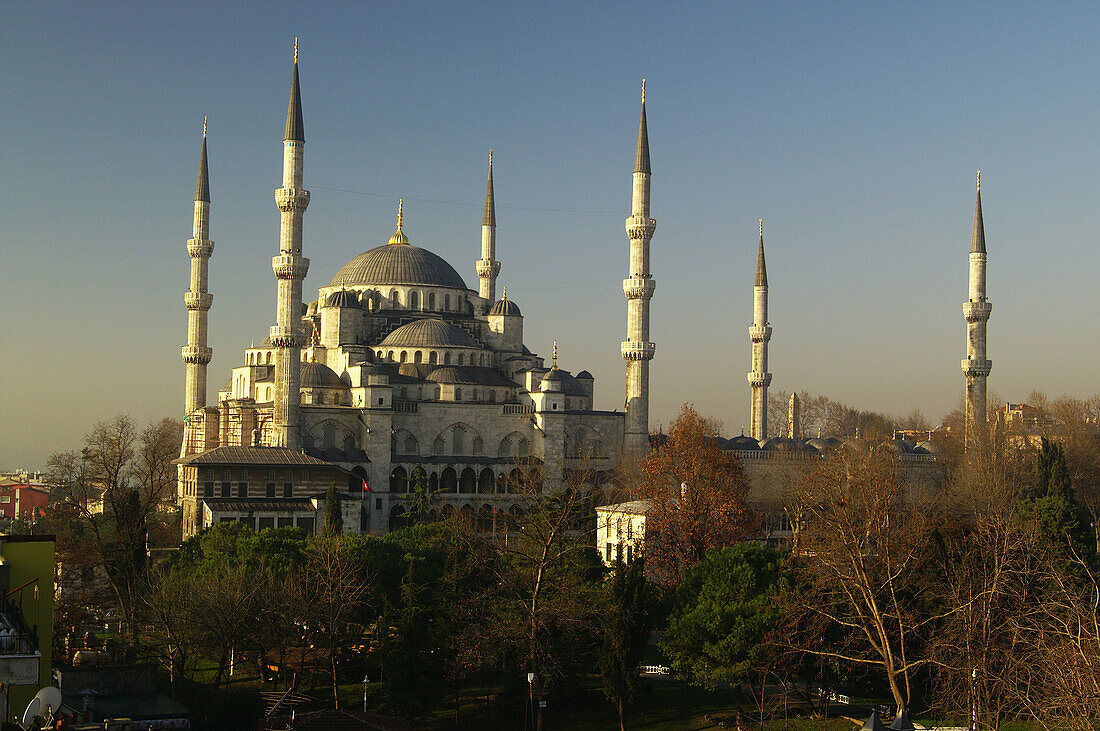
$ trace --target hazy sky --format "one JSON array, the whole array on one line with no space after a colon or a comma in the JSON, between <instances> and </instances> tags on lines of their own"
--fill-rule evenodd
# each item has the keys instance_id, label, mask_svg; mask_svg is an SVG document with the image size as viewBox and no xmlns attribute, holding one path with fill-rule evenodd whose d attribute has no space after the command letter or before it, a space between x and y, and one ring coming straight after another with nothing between
<instances>
[{"instance_id":1,"label":"hazy sky","mask_svg":"<svg viewBox=\"0 0 1100 731\"><path fill-rule=\"evenodd\" d=\"M981 169L989 262L991 393L1019 401L1034 387L1052 393L1093 394L1100 343L1095 331L1100 142L1097 138L1100 5L1093 3L278 3L6 3L0 4L0 248L4 274L0 292L0 468L41 466L52 450L74 448L92 423L122 411L144 421L182 414L188 240L203 115L208 115L214 254L210 266L210 396L274 319L275 285L270 265L279 237L273 190L278 187L293 38L298 35L306 136L305 185L313 194L305 220L304 253L312 262L305 288L310 300L344 262L389 238L402 195L410 241L442 255L476 289L486 154L494 148L500 280L524 311L527 346L547 356L556 336L564 368L594 372L597 408L623 407L626 233L641 77L646 77L653 178L652 270L658 284L652 306L652 426L667 422L689 401L736 433L748 421L751 300L758 217L764 217L769 273L773 389L801 389L897 415L917 408L935 420L957 405L961 394L967 261L976 169Z\"/></svg>"}]
</instances>

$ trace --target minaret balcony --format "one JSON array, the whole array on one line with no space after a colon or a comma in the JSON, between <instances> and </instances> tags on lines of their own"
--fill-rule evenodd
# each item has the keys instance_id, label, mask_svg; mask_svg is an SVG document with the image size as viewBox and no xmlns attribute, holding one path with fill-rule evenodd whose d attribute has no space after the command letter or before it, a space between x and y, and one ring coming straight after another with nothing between
<instances>
[{"instance_id":1,"label":"minaret balcony","mask_svg":"<svg viewBox=\"0 0 1100 731\"><path fill-rule=\"evenodd\" d=\"M651 277L629 277L623 280L623 290L625 295L628 300L639 299L651 299L656 287L655 280Z\"/></svg>"},{"instance_id":2,"label":"minaret balcony","mask_svg":"<svg viewBox=\"0 0 1100 731\"><path fill-rule=\"evenodd\" d=\"M772 380L772 373L753 372L747 373L747 379L751 387L765 387L770 385Z\"/></svg>"},{"instance_id":3,"label":"minaret balcony","mask_svg":"<svg viewBox=\"0 0 1100 731\"><path fill-rule=\"evenodd\" d=\"M210 258L214 249L214 242L209 240L197 239L192 238L188 240L187 245L189 256L195 258Z\"/></svg>"},{"instance_id":4,"label":"minaret balcony","mask_svg":"<svg viewBox=\"0 0 1100 731\"><path fill-rule=\"evenodd\" d=\"M500 269L500 261L483 259L476 262L476 270L479 278L496 277Z\"/></svg>"},{"instance_id":5,"label":"minaret balcony","mask_svg":"<svg viewBox=\"0 0 1100 731\"><path fill-rule=\"evenodd\" d=\"M189 364L208 364L212 358L212 348L208 347L191 346L182 346L182 352L183 360Z\"/></svg>"},{"instance_id":6,"label":"minaret balcony","mask_svg":"<svg viewBox=\"0 0 1100 731\"><path fill-rule=\"evenodd\" d=\"M968 323L987 321L990 317L992 307L992 303L986 301L976 302L971 301L963 304L962 306L964 318Z\"/></svg>"},{"instance_id":7,"label":"minaret balcony","mask_svg":"<svg viewBox=\"0 0 1100 731\"><path fill-rule=\"evenodd\" d=\"M655 219L634 215L627 218L625 222L625 226L628 237L633 240L651 238L656 228L657 223Z\"/></svg>"},{"instance_id":8,"label":"minaret balcony","mask_svg":"<svg viewBox=\"0 0 1100 731\"><path fill-rule=\"evenodd\" d=\"M763 326L751 325L748 329L751 341L755 343L765 342L770 340L772 335L772 328L768 325Z\"/></svg>"},{"instance_id":9,"label":"minaret balcony","mask_svg":"<svg viewBox=\"0 0 1100 731\"><path fill-rule=\"evenodd\" d=\"M621 343L621 349L622 357L628 361L646 361L651 360L654 356L656 345L653 343L645 343L627 340Z\"/></svg>"},{"instance_id":10,"label":"minaret balcony","mask_svg":"<svg viewBox=\"0 0 1100 731\"><path fill-rule=\"evenodd\" d=\"M275 276L278 279L300 280L304 279L308 271L310 260L297 254L280 254L272 258L272 265Z\"/></svg>"},{"instance_id":11,"label":"minaret balcony","mask_svg":"<svg viewBox=\"0 0 1100 731\"><path fill-rule=\"evenodd\" d=\"M213 299L213 295L205 292L195 293L189 291L185 294L184 301L187 310L196 310L205 311L211 308Z\"/></svg>"},{"instance_id":12,"label":"minaret balcony","mask_svg":"<svg viewBox=\"0 0 1100 731\"><path fill-rule=\"evenodd\" d=\"M303 330L300 326L293 326L287 327L275 325L270 327L269 332L269 336L275 348L284 348L301 347L305 344L306 340Z\"/></svg>"},{"instance_id":13,"label":"minaret balcony","mask_svg":"<svg viewBox=\"0 0 1100 731\"><path fill-rule=\"evenodd\" d=\"M983 359L985 360L968 358L961 361L961 365L964 375L969 378L987 377L991 371L992 361L987 359Z\"/></svg>"},{"instance_id":14,"label":"minaret balcony","mask_svg":"<svg viewBox=\"0 0 1100 731\"><path fill-rule=\"evenodd\" d=\"M308 206L310 199L310 192L304 189L286 188L280 188L275 191L275 201L278 208L281 212L304 212Z\"/></svg>"}]
</instances>

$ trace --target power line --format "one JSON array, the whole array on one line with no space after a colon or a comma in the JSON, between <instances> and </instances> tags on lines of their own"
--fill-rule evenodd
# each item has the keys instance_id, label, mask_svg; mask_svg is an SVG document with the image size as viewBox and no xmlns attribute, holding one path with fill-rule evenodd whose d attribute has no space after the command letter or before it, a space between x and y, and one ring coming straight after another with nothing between
<instances>
[{"instance_id":1,"label":"power line","mask_svg":"<svg viewBox=\"0 0 1100 731\"><path fill-rule=\"evenodd\" d=\"M336 192L389 199L402 197L411 201L476 208L483 208L482 204L477 204L466 202L420 198L355 190L350 189L316 185L312 185L311 188ZM608 215L621 215L623 211L612 211L592 209L580 209L533 207L509 206L498 206L496 207L508 210L546 212Z\"/></svg>"}]
</instances>

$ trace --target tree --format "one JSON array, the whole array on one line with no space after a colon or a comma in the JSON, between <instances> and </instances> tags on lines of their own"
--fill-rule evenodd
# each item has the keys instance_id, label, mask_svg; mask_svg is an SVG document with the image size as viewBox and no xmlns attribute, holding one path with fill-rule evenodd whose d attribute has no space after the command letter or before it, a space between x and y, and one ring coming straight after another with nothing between
<instances>
[{"instance_id":1,"label":"tree","mask_svg":"<svg viewBox=\"0 0 1100 731\"><path fill-rule=\"evenodd\" d=\"M717 422L702 417L692 406L686 404L670 426L667 440L650 451L641 462L642 480L641 495L652 503L646 515L646 551L656 576L663 581L674 583L683 570L699 562L712 549L734 544L751 534L756 526L755 516L745 503L747 482L736 458L721 450L716 440L720 428Z\"/></svg>"},{"instance_id":2,"label":"tree","mask_svg":"<svg viewBox=\"0 0 1100 731\"><path fill-rule=\"evenodd\" d=\"M323 522L323 530L325 535L330 536L336 536L342 534L343 530L343 523L342 512L339 498L337 495L335 485L329 485L326 495L324 507Z\"/></svg>"},{"instance_id":3,"label":"tree","mask_svg":"<svg viewBox=\"0 0 1100 731\"><path fill-rule=\"evenodd\" d=\"M782 587L780 576L781 561L777 553L753 541L711 551L701 562L685 571L682 582L675 592L662 646L671 659L673 668L679 676L701 685L712 688L719 684L739 685L747 680L769 650L766 638L770 635L780 616L778 595Z\"/></svg>"},{"instance_id":4,"label":"tree","mask_svg":"<svg viewBox=\"0 0 1100 731\"><path fill-rule=\"evenodd\" d=\"M102 564L126 626L131 646L136 644L135 612L139 605L139 591L143 587L149 537L163 525L162 506L175 492L175 460L182 437L182 423L168 418L151 424L140 433L130 417L121 414L112 419L97 423L85 437L78 468L74 453L58 453L50 457L51 472L64 475L68 485L77 487L67 491L63 504L83 520L88 529L86 535Z\"/></svg>"},{"instance_id":5,"label":"tree","mask_svg":"<svg viewBox=\"0 0 1100 731\"><path fill-rule=\"evenodd\" d=\"M905 711L911 696L912 673L927 662L927 658L913 657L912 649L920 628L933 618L917 613L918 587L914 579L927 552L929 515L919 496L907 490L892 456L854 446L829 454L796 485L793 511L803 522L799 537L801 555L794 564L807 588L797 608L805 615L819 616L849 632L845 646L822 645L819 636L807 635L791 637L797 649L840 661L880 669L898 708Z\"/></svg>"},{"instance_id":6,"label":"tree","mask_svg":"<svg viewBox=\"0 0 1100 731\"><path fill-rule=\"evenodd\" d=\"M1081 511L1076 504L1069 476L1065 453L1061 445L1042 436L1040 450L1036 457L1034 481L1022 486L1018 494L1018 509L1022 518L1034 522L1043 535L1058 543L1068 542L1072 548L1078 546L1083 536L1083 529L1080 518Z\"/></svg>"},{"instance_id":7,"label":"tree","mask_svg":"<svg viewBox=\"0 0 1100 731\"><path fill-rule=\"evenodd\" d=\"M619 716L620 730L624 731L624 706L634 700L638 687L638 669L649 637L652 624L651 607L655 599L653 588L646 580L644 557L639 557L626 566L618 561L607 587L606 612L602 628L603 637L599 658L599 667L605 696L615 705Z\"/></svg>"}]
</instances>

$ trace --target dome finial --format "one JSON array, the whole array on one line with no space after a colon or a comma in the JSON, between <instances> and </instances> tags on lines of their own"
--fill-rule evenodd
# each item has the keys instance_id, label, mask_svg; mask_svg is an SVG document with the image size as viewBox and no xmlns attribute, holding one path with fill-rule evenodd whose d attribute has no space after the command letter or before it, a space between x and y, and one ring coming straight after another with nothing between
<instances>
[{"instance_id":1,"label":"dome finial","mask_svg":"<svg viewBox=\"0 0 1100 731\"><path fill-rule=\"evenodd\" d=\"M507 301L507 293L506 286L504 286L502 294L502 301Z\"/></svg>"},{"instance_id":2,"label":"dome finial","mask_svg":"<svg viewBox=\"0 0 1100 731\"><path fill-rule=\"evenodd\" d=\"M391 244L408 244L409 242L407 237L403 232L403 197L399 201L396 232L391 237L388 243Z\"/></svg>"},{"instance_id":3,"label":"dome finial","mask_svg":"<svg viewBox=\"0 0 1100 731\"><path fill-rule=\"evenodd\" d=\"M979 169L977 172L976 181L976 190L980 193L981 178L981 174Z\"/></svg>"},{"instance_id":4,"label":"dome finial","mask_svg":"<svg viewBox=\"0 0 1100 731\"><path fill-rule=\"evenodd\" d=\"M557 361L557 342L555 338L553 342L552 361L553 361L552 370L558 370Z\"/></svg>"}]
</instances>

